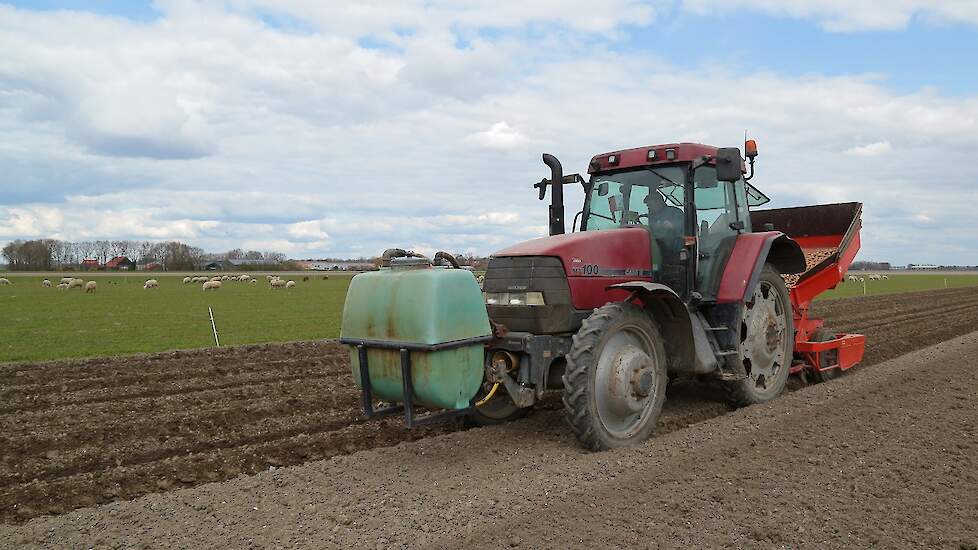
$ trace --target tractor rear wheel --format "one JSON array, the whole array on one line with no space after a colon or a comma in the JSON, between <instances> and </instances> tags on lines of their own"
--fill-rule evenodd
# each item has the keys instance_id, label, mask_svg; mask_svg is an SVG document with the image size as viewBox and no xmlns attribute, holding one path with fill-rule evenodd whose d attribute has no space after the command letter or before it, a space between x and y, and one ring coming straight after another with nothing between
<instances>
[{"instance_id":1,"label":"tractor rear wheel","mask_svg":"<svg viewBox=\"0 0 978 550\"><path fill-rule=\"evenodd\" d=\"M794 345L793 315L788 292L784 281L774 266L766 264L753 291L745 301L740 329L741 358L747 374L745 379L725 382L728 400L733 406L740 407L772 400L783 391L790 371Z\"/></svg>"},{"instance_id":2,"label":"tractor rear wheel","mask_svg":"<svg viewBox=\"0 0 978 550\"><path fill-rule=\"evenodd\" d=\"M567 367L563 377L564 391L563 401L569 423L581 445L591 450L598 451L627 445L645 440L654 430L665 399L667 381L667 359L659 329L644 309L629 303L611 303L597 309L584 321L580 330L573 338L573 343L567 358Z\"/></svg>"}]
</instances>

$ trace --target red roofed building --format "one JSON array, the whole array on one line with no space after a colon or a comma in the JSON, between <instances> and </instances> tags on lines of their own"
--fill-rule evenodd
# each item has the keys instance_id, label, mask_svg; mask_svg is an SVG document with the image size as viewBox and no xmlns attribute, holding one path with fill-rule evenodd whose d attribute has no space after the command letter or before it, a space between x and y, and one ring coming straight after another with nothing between
<instances>
[{"instance_id":1,"label":"red roofed building","mask_svg":"<svg viewBox=\"0 0 978 550\"><path fill-rule=\"evenodd\" d=\"M107 262L104 266L108 269L117 270L135 270L135 263L128 258L124 256L116 256Z\"/></svg>"},{"instance_id":2,"label":"red roofed building","mask_svg":"<svg viewBox=\"0 0 978 550\"><path fill-rule=\"evenodd\" d=\"M81 263L81 267L87 269L92 269L90 270L99 269L100 265L97 259L84 259Z\"/></svg>"}]
</instances>

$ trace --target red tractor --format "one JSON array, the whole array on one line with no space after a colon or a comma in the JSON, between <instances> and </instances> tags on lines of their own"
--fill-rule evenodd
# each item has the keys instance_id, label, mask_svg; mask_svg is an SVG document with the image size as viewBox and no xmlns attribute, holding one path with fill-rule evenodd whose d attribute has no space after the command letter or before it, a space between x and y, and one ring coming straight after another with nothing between
<instances>
[{"instance_id":1,"label":"red tractor","mask_svg":"<svg viewBox=\"0 0 978 550\"><path fill-rule=\"evenodd\" d=\"M463 413L475 424L493 424L520 416L550 389L562 390L568 421L583 447L600 451L642 440L654 430L670 378L694 377L719 381L733 406L766 402L781 394L791 373L823 380L861 361L864 336L836 334L808 315L813 297L841 282L859 247L860 203L850 203L751 211L770 200L750 184L757 147L749 140L745 146L750 173L739 149L688 143L666 144L605 153L591 158L586 179L578 174L564 176L557 158L543 154L552 176L537 184L541 201L551 187L550 236L520 243L493 254L481 288L493 333L480 342L485 346L483 384ZM571 233L565 233L563 185L582 185L586 198L574 218ZM412 381L410 352L401 347L405 408L411 409ZM372 413L365 341L347 338L345 342L360 346L360 371L367 379L364 402L369 417Z\"/></svg>"}]
</instances>

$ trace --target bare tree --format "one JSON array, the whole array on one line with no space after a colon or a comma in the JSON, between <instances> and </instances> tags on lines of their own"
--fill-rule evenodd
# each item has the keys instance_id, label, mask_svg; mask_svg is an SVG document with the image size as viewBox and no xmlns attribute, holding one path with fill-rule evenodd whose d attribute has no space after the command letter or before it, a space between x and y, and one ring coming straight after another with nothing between
<instances>
[{"instance_id":1,"label":"bare tree","mask_svg":"<svg viewBox=\"0 0 978 550\"><path fill-rule=\"evenodd\" d=\"M154 247L154 243L147 241L140 241L134 248L136 252L135 253L138 257L138 263L147 263L152 260L157 259L152 255Z\"/></svg>"},{"instance_id":2,"label":"bare tree","mask_svg":"<svg viewBox=\"0 0 978 550\"><path fill-rule=\"evenodd\" d=\"M96 244L92 241L82 241L77 244L79 253L82 257L81 260L87 259L91 259L94 254L96 249Z\"/></svg>"},{"instance_id":3,"label":"bare tree","mask_svg":"<svg viewBox=\"0 0 978 550\"><path fill-rule=\"evenodd\" d=\"M110 254L112 249L110 241L105 240L98 240L94 242L94 253L96 258L100 264L105 264L110 258Z\"/></svg>"}]
</instances>

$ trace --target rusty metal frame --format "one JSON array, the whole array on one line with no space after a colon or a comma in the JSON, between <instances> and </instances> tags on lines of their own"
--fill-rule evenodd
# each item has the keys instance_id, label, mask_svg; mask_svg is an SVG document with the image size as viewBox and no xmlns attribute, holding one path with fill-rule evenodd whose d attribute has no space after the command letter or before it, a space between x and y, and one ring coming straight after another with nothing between
<instances>
[{"instance_id":1,"label":"rusty metal frame","mask_svg":"<svg viewBox=\"0 0 978 550\"><path fill-rule=\"evenodd\" d=\"M357 346L361 384L362 403L365 416L368 420L403 413L407 428L413 428L453 419L473 413L473 404L464 409L456 409L416 416L414 411L415 399L412 376L411 359L411 351L435 351L455 348L489 341L492 337L489 335L436 344L425 344L341 338L340 343ZM391 349L399 350L402 382L403 403L377 410L373 409L373 390L370 377L367 353L368 348Z\"/></svg>"}]
</instances>

